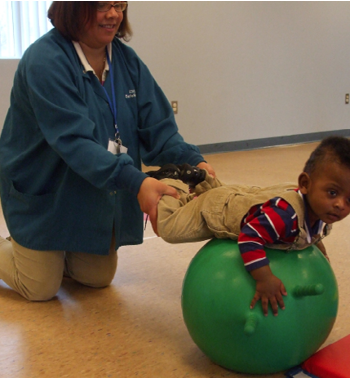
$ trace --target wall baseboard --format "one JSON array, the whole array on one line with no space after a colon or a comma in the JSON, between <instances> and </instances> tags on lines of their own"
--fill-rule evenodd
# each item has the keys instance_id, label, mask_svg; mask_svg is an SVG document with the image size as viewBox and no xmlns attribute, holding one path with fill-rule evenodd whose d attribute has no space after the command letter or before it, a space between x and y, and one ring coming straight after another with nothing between
<instances>
[{"instance_id":1,"label":"wall baseboard","mask_svg":"<svg viewBox=\"0 0 350 378\"><path fill-rule=\"evenodd\" d=\"M311 133L276 137L265 138L248 140L216 143L213 144L197 145L200 150L201 154L207 154L222 153L227 152L248 150L285 145L296 144L319 141L323 139L328 136L335 135L339 136L350 137L350 129L345 129L341 130L337 130L322 132Z\"/></svg>"}]
</instances>

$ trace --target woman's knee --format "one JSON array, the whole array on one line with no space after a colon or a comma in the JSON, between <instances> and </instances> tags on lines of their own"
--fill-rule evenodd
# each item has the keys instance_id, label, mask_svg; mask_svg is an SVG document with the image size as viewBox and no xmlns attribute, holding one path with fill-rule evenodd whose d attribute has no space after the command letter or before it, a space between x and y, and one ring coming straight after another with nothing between
<instances>
[{"instance_id":1,"label":"woman's knee","mask_svg":"<svg viewBox=\"0 0 350 378\"><path fill-rule=\"evenodd\" d=\"M104 275L103 277L95 277L91 279L87 280L79 280L77 281L86 286L94 288L101 288L108 287L112 282L114 278L115 274L115 272L113 275L109 275L109 276Z\"/></svg>"},{"instance_id":2,"label":"woman's knee","mask_svg":"<svg viewBox=\"0 0 350 378\"><path fill-rule=\"evenodd\" d=\"M102 267L96 267L92 273L90 270L90 274L86 274L79 277L78 276L74 277L80 283L93 288L103 288L109 286L112 282L114 278L117 268L117 264L111 264L107 267L106 265L104 268L100 269Z\"/></svg>"},{"instance_id":3,"label":"woman's knee","mask_svg":"<svg viewBox=\"0 0 350 378\"><path fill-rule=\"evenodd\" d=\"M25 298L30 301L48 301L55 297L57 294L59 290L61 283L61 279L60 281L55 283L51 283L47 282L46 284L36 285L31 285L31 287L27 287L22 284L21 287L18 288L18 292Z\"/></svg>"},{"instance_id":4,"label":"woman's knee","mask_svg":"<svg viewBox=\"0 0 350 378\"><path fill-rule=\"evenodd\" d=\"M72 253L66 256L67 264L66 268L70 277L83 285L95 288L102 288L110 285L114 278L117 268L117 252L113 251L107 256L91 255L84 253Z\"/></svg>"},{"instance_id":5,"label":"woman's knee","mask_svg":"<svg viewBox=\"0 0 350 378\"><path fill-rule=\"evenodd\" d=\"M11 260L8 264L8 270L5 282L16 291L25 298L31 301L46 301L52 299L57 293L62 282L64 263L64 251L42 251L32 250L22 246L12 239L12 256Z\"/></svg>"}]
</instances>

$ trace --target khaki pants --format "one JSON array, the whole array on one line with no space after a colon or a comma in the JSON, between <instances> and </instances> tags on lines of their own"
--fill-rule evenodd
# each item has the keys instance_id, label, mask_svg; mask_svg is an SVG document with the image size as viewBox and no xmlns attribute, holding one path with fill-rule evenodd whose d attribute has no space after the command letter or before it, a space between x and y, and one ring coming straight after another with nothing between
<instances>
[{"instance_id":1,"label":"khaki pants","mask_svg":"<svg viewBox=\"0 0 350 378\"><path fill-rule=\"evenodd\" d=\"M188 186L178 180L166 179L161 181L175 188L179 195L179 199L164 195L159 202L157 224L159 236L169 243L184 243L201 241L215 237L221 239L228 239L237 240L241 229L242 220L252 207L263 203L277 196L286 200L295 210L299 220L299 224L303 224L305 208L303 200L295 190L296 185L292 183L285 183L262 188L257 186L251 186L235 184L231 185L224 185L218 180L207 174L205 180L196 186L194 195L189 193ZM301 227L298 239L298 249L305 248L309 245L305 231ZM286 244L275 244L274 248L286 249ZM294 242L292 248L297 249Z\"/></svg>"},{"instance_id":2,"label":"khaki pants","mask_svg":"<svg viewBox=\"0 0 350 378\"><path fill-rule=\"evenodd\" d=\"M159 236L166 241L170 243L181 243L202 241L216 236L208 227L208 217L210 219L218 216L222 217L222 210L227 198L227 190L218 179L213 178L207 174L206 179L195 187L195 193L189 193L188 186L179 180L167 179L161 180L166 184L175 188L181 198L177 199L171 196L163 196L159 202L158 207L158 214L157 225ZM213 192L214 188L222 188Z\"/></svg>"},{"instance_id":3,"label":"khaki pants","mask_svg":"<svg viewBox=\"0 0 350 378\"><path fill-rule=\"evenodd\" d=\"M115 241L113 237L110 248L109 255L103 256L77 252L53 251L38 251L29 249L20 245L14 240L9 241L0 237L0 278L9 286L28 300L35 301L44 301L49 300L56 295L61 285L62 279L64 274L81 283L87 286L98 288L108 286L113 279L117 268L117 253L115 250Z\"/></svg>"}]
</instances>

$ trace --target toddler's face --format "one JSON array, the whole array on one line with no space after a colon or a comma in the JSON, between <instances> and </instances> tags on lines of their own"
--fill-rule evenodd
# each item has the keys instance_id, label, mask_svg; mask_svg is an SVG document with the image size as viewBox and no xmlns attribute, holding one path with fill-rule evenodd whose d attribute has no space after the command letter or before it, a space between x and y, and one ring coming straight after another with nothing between
<instances>
[{"instance_id":1,"label":"toddler's face","mask_svg":"<svg viewBox=\"0 0 350 378\"><path fill-rule=\"evenodd\" d=\"M309 182L306 188L301 189L302 193L305 194L309 205L309 218L312 225L319 219L328 224L332 224L345 218L350 212L350 169L343 165L335 162L326 162L309 177Z\"/></svg>"}]
</instances>

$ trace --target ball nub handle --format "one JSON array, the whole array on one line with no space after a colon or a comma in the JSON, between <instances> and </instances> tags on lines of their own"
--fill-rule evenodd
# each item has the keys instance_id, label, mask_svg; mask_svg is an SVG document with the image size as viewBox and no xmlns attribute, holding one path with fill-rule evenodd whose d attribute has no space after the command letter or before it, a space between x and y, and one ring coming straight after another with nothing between
<instances>
[{"instance_id":1,"label":"ball nub handle","mask_svg":"<svg viewBox=\"0 0 350 378\"><path fill-rule=\"evenodd\" d=\"M246 319L246 320L244 328L244 333L248 335L252 335L255 332L258 325L258 316L255 314L249 314Z\"/></svg>"},{"instance_id":2,"label":"ball nub handle","mask_svg":"<svg viewBox=\"0 0 350 378\"><path fill-rule=\"evenodd\" d=\"M293 293L294 296L296 297L313 296L322 294L324 291L324 287L323 285L319 283L319 284L310 285L306 285L304 286L298 285L294 288Z\"/></svg>"}]
</instances>

